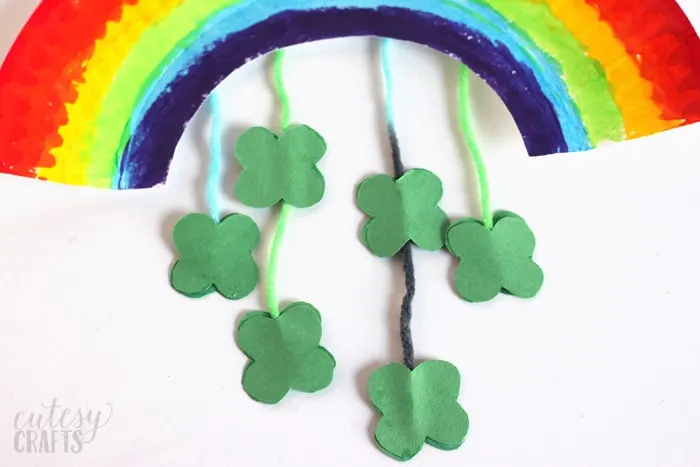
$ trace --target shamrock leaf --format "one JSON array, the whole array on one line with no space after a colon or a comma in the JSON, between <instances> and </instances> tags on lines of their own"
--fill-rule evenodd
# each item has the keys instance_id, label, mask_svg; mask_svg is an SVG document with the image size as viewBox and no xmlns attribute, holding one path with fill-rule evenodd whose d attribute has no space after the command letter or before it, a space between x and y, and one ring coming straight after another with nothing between
<instances>
[{"instance_id":1,"label":"shamrock leaf","mask_svg":"<svg viewBox=\"0 0 700 467\"><path fill-rule=\"evenodd\" d=\"M327 387L331 382L335 366L334 358L320 343L322 331L320 314L316 308L306 302L296 302L286 307L276 319L266 312L251 312L243 318L238 328L238 344L241 349L251 360L243 375L243 387L250 397L259 402L273 404L279 402L292 389L308 393L316 392Z\"/></svg>"},{"instance_id":2,"label":"shamrock leaf","mask_svg":"<svg viewBox=\"0 0 700 467\"><path fill-rule=\"evenodd\" d=\"M438 205L443 193L442 184L439 178L431 172L423 169L412 169L396 180L387 175L378 175L366 178L359 186L357 194L358 207L371 218L363 226L362 239L366 246L376 255L382 257L390 257L396 255L407 242L411 241L421 248L428 250L438 250L444 245L444 234L449 219Z\"/></svg>"},{"instance_id":3,"label":"shamrock leaf","mask_svg":"<svg viewBox=\"0 0 700 467\"><path fill-rule=\"evenodd\" d=\"M326 152L326 143L316 131L305 125L297 125L287 128L279 137L266 128L258 127L250 128L239 137L235 149L236 155L243 168L235 187L236 195L241 202L252 207L270 207L282 201L298 208L309 207L319 202L324 195L325 183L323 176L316 166Z\"/></svg>"},{"instance_id":4,"label":"shamrock leaf","mask_svg":"<svg viewBox=\"0 0 700 467\"><path fill-rule=\"evenodd\" d=\"M260 232L254 221L247 216L239 214L228 215L217 225L207 214L187 214L174 226L173 241L180 257L173 266L171 272L171 285L179 292L189 297L199 298L215 290L228 299L240 299L251 293L257 285L259 272L256 264L252 256L252 252L260 241Z\"/></svg>"},{"instance_id":5,"label":"shamrock leaf","mask_svg":"<svg viewBox=\"0 0 700 467\"><path fill-rule=\"evenodd\" d=\"M495 224L492 230L488 230L476 219L462 219L452 224L447 231L447 248L461 260L455 275L455 286L459 295L467 301L480 302L491 300L503 290L513 295L523 298L533 298L540 289L544 279L542 270L532 259L535 247L535 237L523 219L513 213L501 212L495 218Z\"/></svg>"},{"instance_id":6,"label":"shamrock leaf","mask_svg":"<svg viewBox=\"0 0 700 467\"><path fill-rule=\"evenodd\" d=\"M459 393L460 379L459 370L449 362L432 360L424 362L412 371L400 363L391 363L377 370L371 375L368 388L370 400L382 415L375 432L375 438L379 446L388 454L400 460L409 460L419 452L425 442L440 449L451 450L458 448L465 440L470 422L466 413L457 401Z\"/></svg>"}]
</instances>

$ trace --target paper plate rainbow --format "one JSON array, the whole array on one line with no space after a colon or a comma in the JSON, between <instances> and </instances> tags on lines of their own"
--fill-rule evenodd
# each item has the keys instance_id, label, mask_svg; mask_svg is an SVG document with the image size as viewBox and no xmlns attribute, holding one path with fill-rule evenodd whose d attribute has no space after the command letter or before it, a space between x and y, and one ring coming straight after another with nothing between
<instances>
[{"instance_id":1,"label":"paper plate rainbow","mask_svg":"<svg viewBox=\"0 0 700 467\"><path fill-rule=\"evenodd\" d=\"M648 135L700 121L700 39L675 0L76 0L44 0L21 32L0 70L0 172L71 184L120 189L145 188L164 182L175 148L189 119L219 82L249 60L275 49L322 39L353 36L381 36L423 44L460 59L493 87L507 105L521 132L530 156L588 150L606 141L618 141Z\"/></svg>"}]
</instances>

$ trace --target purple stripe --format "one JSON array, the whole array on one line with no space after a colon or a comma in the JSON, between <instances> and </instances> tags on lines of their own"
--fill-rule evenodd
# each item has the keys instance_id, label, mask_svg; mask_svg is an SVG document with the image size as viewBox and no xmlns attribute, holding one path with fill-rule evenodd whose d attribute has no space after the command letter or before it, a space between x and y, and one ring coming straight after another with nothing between
<instances>
[{"instance_id":1,"label":"purple stripe","mask_svg":"<svg viewBox=\"0 0 700 467\"><path fill-rule=\"evenodd\" d=\"M198 59L188 72L179 75L146 113L128 143L121 161L119 188L124 189L151 187L165 181L173 154L186 125L207 96L228 74L242 66L250 59L283 47L330 38L358 36L379 36L419 43L456 57L489 83L503 100L513 116L523 136L529 155L543 155L567 151L567 145L553 106L542 92L531 70L518 62L501 43L492 43L477 31L439 17L406 9L385 7L377 9L322 9L306 11L289 11L274 16L246 30L226 37ZM466 35L473 36L472 40L465 40Z\"/></svg>"}]
</instances>

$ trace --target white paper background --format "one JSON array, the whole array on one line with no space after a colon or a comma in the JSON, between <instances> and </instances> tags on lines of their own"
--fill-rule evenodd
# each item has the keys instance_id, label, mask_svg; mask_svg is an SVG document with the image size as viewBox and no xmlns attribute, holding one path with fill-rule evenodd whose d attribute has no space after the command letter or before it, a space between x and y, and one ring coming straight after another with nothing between
<instances>
[{"instance_id":1,"label":"white paper background","mask_svg":"<svg viewBox=\"0 0 700 467\"><path fill-rule=\"evenodd\" d=\"M177 151L168 185L151 191L109 192L0 176L0 466L185 466L391 466L397 464L377 450L371 437L376 416L366 398L366 381L373 368L401 357L397 330L402 281L400 266L371 256L356 238L363 218L354 203L355 185L366 175L390 170L384 126L376 39L349 39L317 43L290 48L285 73L294 119L319 129L331 148L321 164L329 186L322 204L294 215L282 251L279 281L282 301L305 299L322 310L325 343L339 362L332 387L317 395L290 394L278 407L253 403L242 391L240 379L246 360L233 341L234 325L244 312L264 306L261 291L233 303L215 295L197 301L184 298L168 287L168 269L174 257L169 238L173 224L184 212L203 211L209 117L205 108L191 123ZM700 465L700 356L698 289L700 274L698 153L699 125L582 154L529 159L510 116L495 95L480 82L475 84L474 108L492 182L495 207L516 211L527 219L539 239L536 257L547 277L540 295L530 302L504 296L483 305L469 305L454 295L448 279L454 264L447 253L415 252L418 286L413 329L418 359L439 358L453 362L463 374L461 401L472 419L468 441L456 452L443 452L426 446L412 466L667 467ZM397 42L392 53L397 90L397 126L407 166L434 170L445 183L444 209L453 217L478 214L472 171L462 161L464 152L455 120L457 63L430 50ZM15 414L37 412L54 398L71 410L113 408L113 416L81 454L19 454L13 449ZM275 98L269 88L264 58L236 72L220 87L226 101L226 150L230 154L233 140L247 125L276 125ZM4 55L37 1L9 0L0 3L0 50ZM224 207L254 216L269 241L272 230L269 211L246 208L231 198L235 163L226 163ZM700 26L700 2L680 1L695 24Z\"/></svg>"}]
</instances>

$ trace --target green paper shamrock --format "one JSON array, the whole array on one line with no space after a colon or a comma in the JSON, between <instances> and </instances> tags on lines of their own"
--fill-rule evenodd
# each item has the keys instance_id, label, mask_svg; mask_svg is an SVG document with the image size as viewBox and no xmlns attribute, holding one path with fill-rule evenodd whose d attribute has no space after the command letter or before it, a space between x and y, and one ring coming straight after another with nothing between
<instances>
[{"instance_id":1,"label":"green paper shamrock","mask_svg":"<svg viewBox=\"0 0 700 467\"><path fill-rule=\"evenodd\" d=\"M402 364L392 363L377 370L371 375L368 386L370 399L382 415L376 428L375 437L378 444L386 453L399 460L409 460L419 452L425 442L439 449L448 450L457 449L465 440L469 426L469 419L467 414L457 401L460 384L460 375L458 369L449 362L433 360L424 362L412 371Z\"/></svg>"},{"instance_id":2,"label":"green paper shamrock","mask_svg":"<svg viewBox=\"0 0 700 467\"><path fill-rule=\"evenodd\" d=\"M493 230L488 230L483 224L475 219L462 219L452 224L447 231L447 248L461 260L455 275L455 286L458 293L463 299L472 302L483 302L493 299L503 290L512 295L523 298L533 298L543 285L543 271L532 259L535 247L535 237L523 219L513 213L503 212L496 215Z\"/></svg>"},{"instance_id":3,"label":"green paper shamrock","mask_svg":"<svg viewBox=\"0 0 700 467\"><path fill-rule=\"evenodd\" d=\"M412 169L396 180L388 175L377 175L366 178L359 186L357 194L357 202L360 209L371 218L363 226L362 239L366 246L378 257L390 257L396 255L407 242L411 241L421 248L428 250L439 250L444 244L444 234L449 222L447 216L438 205L443 193L442 184L439 178L430 171L422 169Z\"/></svg>"},{"instance_id":4,"label":"green paper shamrock","mask_svg":"<svg viewBox=\"0 0 700 467\"><path fill-rule=\"evenodd\" d=\"M327 149L325 141L316 131L305 125L294 125L283 131L279 137L266 128L258 127L250 128L239 137L235 147L236 156L243 168L235 187L235 193L239 200L248 206L255 207L270 207L282 201L298 208L309 207L319 202L323 196L325 188L324 178L316 165L324 155Z\"/></svg>"},{"instance_id":5,"label":"green paper shamrock","mask_svg":"<svg viewBox=\"0 0 700 467\"><path fill-rule=\"evenodd\" d=\"M260 232L254 221L246 215L233 214L226 217L217 225L210 216L195 213L184 216L174 227L173 240L179 256L171 271L171 284L174 289L190 298L199 298L215 290L228 299L240 299L251 293L257 285L259 272L251 253L260 242Z\"/></svg>"},{"instance_id":6,"label":"green paper shamrock","mask_svg":"<svg viewBox=\"0 0 700 467\"><path fill-rule=\"evenodd\" d=\"M258 311L249 313L241 321L238 328L238 344L241 349L251 360L243 374L243 386L248 395L256 401L268 404L276 404L292 389L308 393L313 393L325 388L331 383L335 366L335 360L329 351L319 345L322 333L320 312L310 304L303 302L296 302L286 307L275 320L269 313Z\"/></svg>"}]
</instances>

